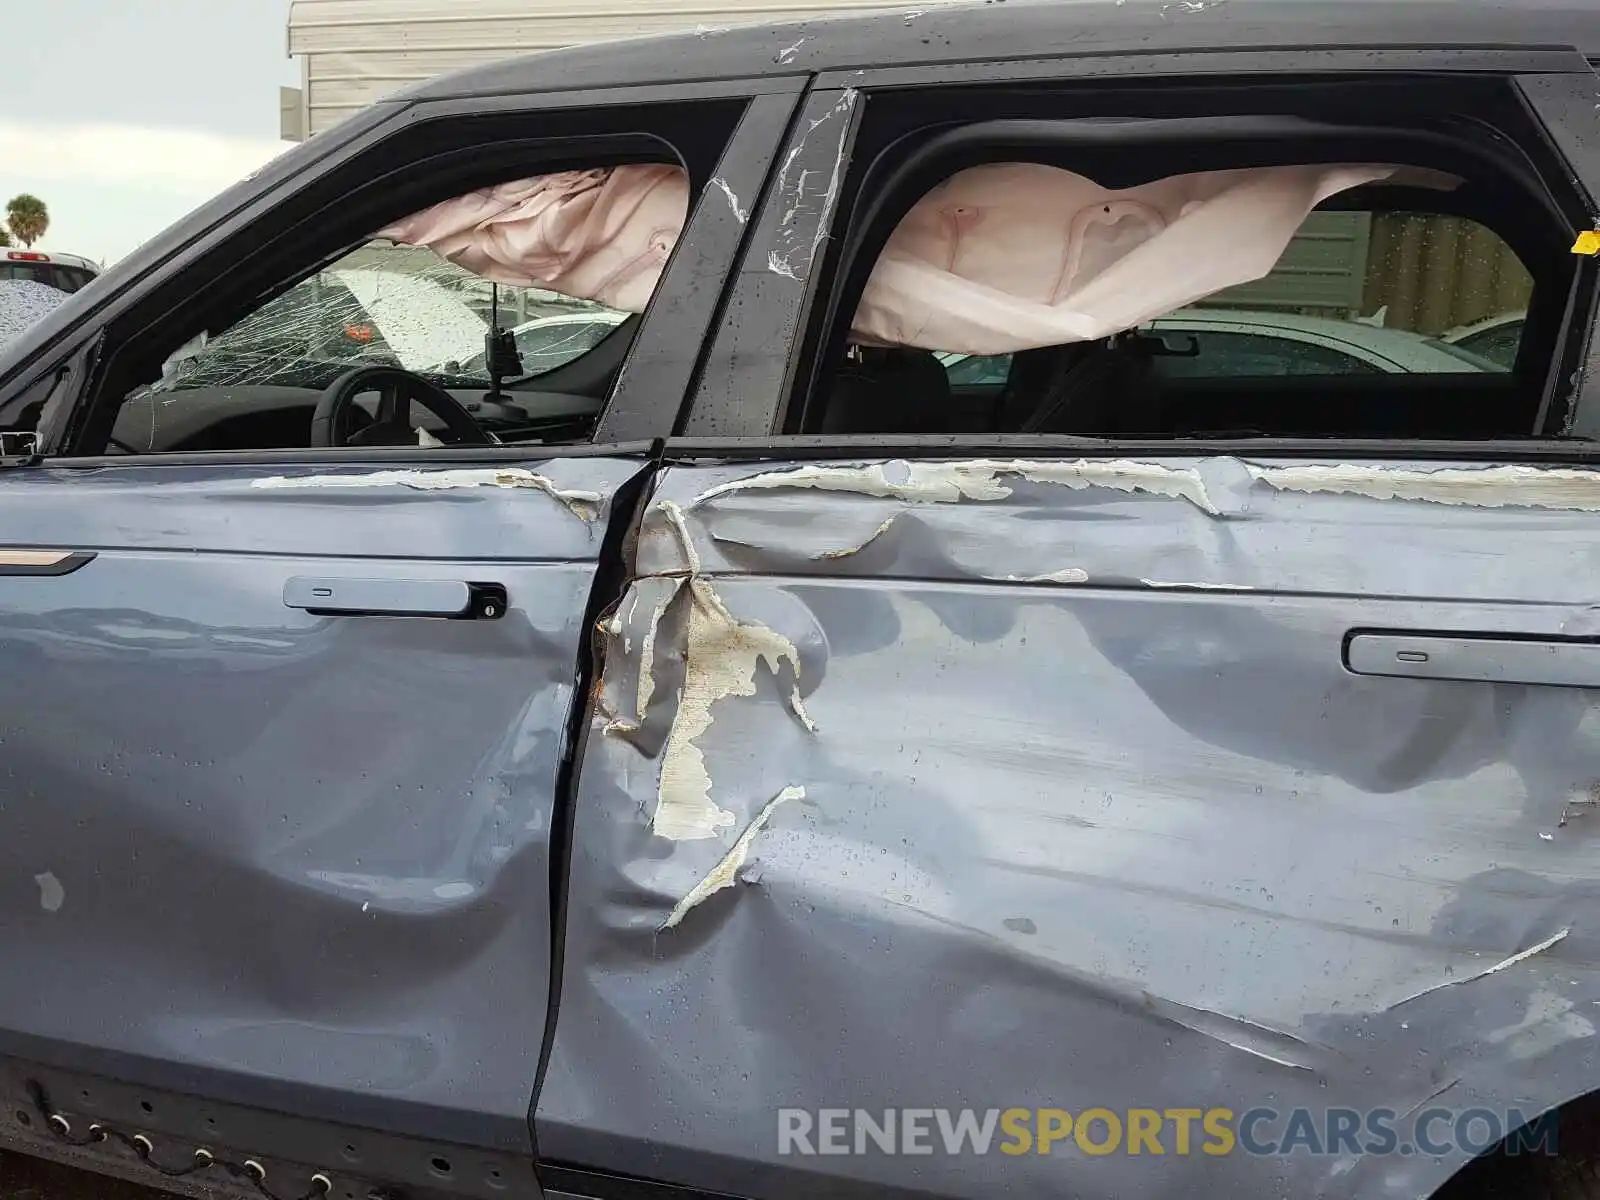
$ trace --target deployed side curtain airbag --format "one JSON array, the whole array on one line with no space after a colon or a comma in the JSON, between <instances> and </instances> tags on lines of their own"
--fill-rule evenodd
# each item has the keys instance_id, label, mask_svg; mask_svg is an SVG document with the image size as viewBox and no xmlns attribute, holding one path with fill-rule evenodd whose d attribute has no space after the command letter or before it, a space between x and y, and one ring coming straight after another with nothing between
<instances>
[{"instance_id":1,"label":"deployed side curtain airbag","mask_svg":"<svg viewBox=\"0 0 1600 1200\"><path fill-rule=\"evenodd\" d=\"M684 226L688 209L688 178L678 166L650 164L564 172L504 184L446 201L380 231L376 236L405 244L431 247L438 255L485 279L510 286L540 288L571 297L595 301L619 311L638 313L647 307L664 266Z\"/></svg>"},{"instance_id":2,"label":"deployed side curtain airbag","mask_svg":"<svg viewBox=\"0 0 1600 1200\"><path fill-rule=\"evenodd\" d=\"M951 177L914 206L892 235L867 284L852 326L852 339L861 343L991 355L1107 337L1270 273L1304 220L1318 204L1341 191L1407 174L1406 168L1370 165L1296 165L1186 174L1123 190L1108 189L1066 170L1040 164L1007 163L975 167ZM646 308L688 215L687 175L671 165L635 165L555 174L506 184L445 202L381 231L377 236L424 247L486 279L519 287L536 287L632 313Z\"/></svg>"},{"instance_id":3,"label":"deployed side curtain airbag","mask_svg":"<svg viewBox=\"0 0 1600 1200\"><path fill-rule=\"evenodd\" d=\"M1309 213L1322 201L1343 190L1389 178L1396 168L1379 166L1284 166L1179 175L1125 190L1110 190L1071 172L1037 163L984 165L961 172L930 192L911 210L890 238L865 289L851 332L862 343L990 355L1103 338L1165 315L1230 287L1260 279L1270 272Z\"/></svg>"}]
</instances>

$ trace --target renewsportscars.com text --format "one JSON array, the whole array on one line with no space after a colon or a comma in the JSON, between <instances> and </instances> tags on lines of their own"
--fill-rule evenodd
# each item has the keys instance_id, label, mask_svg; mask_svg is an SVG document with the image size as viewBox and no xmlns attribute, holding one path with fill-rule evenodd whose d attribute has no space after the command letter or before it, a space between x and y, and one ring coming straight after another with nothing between
<instances>
[{"instance_id":1,"label":"renewsportscars.com text","mask_svg":"<svg viewBox=\"0 0 1600 1200\"><path fill-rule=\"evenodd\" d=\"M1222 1155L1442 1156L1460 1149L1475 1157L1503 1144L1509 1154L1557 1153L1555 1113L1527 1117L1518 1110L1429 1108L1408 1116L1406 1122L1393 1110L1251 1108L1242 1112L1222 1107L1111 1110L1097 1107L1074 1114L1060 1108L1017 1108L1003 1109L778 1109L778 1152L782 1155L988 1155L1063 1154L1153 1156Z\"/></svg>"}]
</instances>

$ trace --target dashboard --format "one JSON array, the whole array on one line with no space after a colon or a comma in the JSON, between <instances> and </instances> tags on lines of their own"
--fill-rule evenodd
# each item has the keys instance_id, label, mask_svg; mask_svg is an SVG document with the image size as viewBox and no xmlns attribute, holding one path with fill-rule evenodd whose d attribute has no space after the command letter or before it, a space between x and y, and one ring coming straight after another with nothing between
<instances>
[{"instance_id":1,"label":"dashboard","mask_svg":"<svg viewBox=\"0 0 1600 1200\"><path fill-rule=\"evenodd\" d=\"M321 393L317 388L277 385L240 385L207 387L141 394L125 400L114 425L109 453L157 453L309 448L310 428ZM486 415L483 388L446 391L502 441L582 437L598 415L602 402L592 397L558 392L509 391L505 397L518 411L513 415ZM418 405L413 405L413 424L437 436L445 431L439 419ZM355 401L356 411L370 421L374 414L372 397L362 396Z\"/></svg>"}]
</instances>

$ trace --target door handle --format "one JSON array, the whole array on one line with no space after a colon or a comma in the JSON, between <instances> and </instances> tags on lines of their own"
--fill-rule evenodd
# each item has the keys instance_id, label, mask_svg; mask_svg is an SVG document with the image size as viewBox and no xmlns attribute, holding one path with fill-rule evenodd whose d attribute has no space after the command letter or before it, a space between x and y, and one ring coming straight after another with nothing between
<instances>
[{"instance_id":1,"label":"door handle","mask_svg":"<svg viewBox=\"0 0 1600 1200\"><path fill-rule=\"evenodd\" d=\"M317 615L415 616L462 619L496 620L507 611L507 590L500 584L442 580L294 577L286 582L283 595L285 605Z\"/></svg>"},{"instance_id":2,"label":"door handle","mask_svg":"<svg viewBox=\"0 0 1600 1200\"><path fill-rule=\"evenodd\" d=\"M1345 666L1355 674L1470 682L1507 683L1600 689L1600 642L1530 639L1484 635L1361 633L1347 637L1344 655Z\"/></svg>"}]
</instances>

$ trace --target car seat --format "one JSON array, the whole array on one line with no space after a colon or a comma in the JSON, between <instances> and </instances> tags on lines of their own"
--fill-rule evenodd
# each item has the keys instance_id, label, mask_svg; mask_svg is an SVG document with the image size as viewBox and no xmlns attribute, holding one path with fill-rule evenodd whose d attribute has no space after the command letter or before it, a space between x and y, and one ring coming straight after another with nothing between
<instances>
[{"instance_id":1,"label":"car seat","mask_svg":"<svg viewBox=\"0 0 1600 1200\"><path fill-rule=\"evenodd\" d=\"M947 373L937 357L929 350L862 348L838 367L819 431L825 434L918 434L948 432L951 390Z\"/></svg>"}]
</instances>

